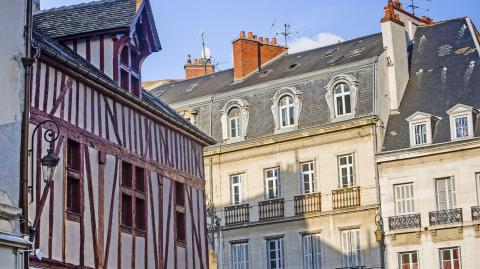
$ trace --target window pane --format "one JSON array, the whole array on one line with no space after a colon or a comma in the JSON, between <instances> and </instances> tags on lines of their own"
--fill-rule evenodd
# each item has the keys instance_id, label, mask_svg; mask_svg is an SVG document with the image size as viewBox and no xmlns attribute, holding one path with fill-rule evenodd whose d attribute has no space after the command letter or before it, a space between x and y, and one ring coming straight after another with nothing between
<instances>
[{"instance_id":1,"label":"window pane","mask_svg":"<svg viewBox=\"0 0 480 269\"><path fill-rule=\"evenodd\" d=\"M350 95L346 95L344 96L345 102L345 113L347 114L351 113L351 108Z\"/></svg>"},{"instance_id":2,"label":"window pane","mask_svg":"<svg viewBox=\"0 0 480 269\"><path fill-rule=\"evenodd\" d=\"M342 96L341 98L340 96L335 98L336 102L337 111L337 115L341 115L345 114L343 112L343 107Z\"/></svg>"}]
</instances>

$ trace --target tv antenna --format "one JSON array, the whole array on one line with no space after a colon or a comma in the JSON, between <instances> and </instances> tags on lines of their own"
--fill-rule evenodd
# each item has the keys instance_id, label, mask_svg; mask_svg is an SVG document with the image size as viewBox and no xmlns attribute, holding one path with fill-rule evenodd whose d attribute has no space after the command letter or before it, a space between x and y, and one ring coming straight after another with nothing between
<instances>
[{"instance_id":1,"label":"tv antenna","mask_svg":"<svg viewBox=\"0 0 480 269\"><path fill-rule=\"evenodd\" d=\"M427 11L427 12L431 10L424 8L423 8L417 5L416 6L415 0L410 0L410 4L407 5L408 7L412 9L412 14L415 15L415 10L417 9L421 9ZM423 1L431 2L431 0L425 0ZM420 1L422 0L418 0Z\"/></svg>"},{"instance_id":2,"label":"tv antenna","mask_svg":"<svg viewBox=\"0 0 480 269\"><path fill-rule=\"evenodd\" d=\"M282 26L282 30L281 32L277 32L273 33L277 36L279 35L283 36L284 40L284 45L286 46L288 45L288 41L291 37L291 36L295 34L299 34L306 31L302 31L292 30L292 27L290 23L284 23ZM269 32L272 33L272 29L277 26L276 24L277 18L275 18L274 21L271 26Z\"/></svg>"},{"instance_id":3,"label":"tv antenna","mask_svg":"<svg viewBox=\"0 0 480 269\"><path fill-rule=\"evenodd\" d=\"M203 61L204 69L205 73L207 73L207 57L206 53L205 38L205 32L202 32L201 35L202 47L203 55L202 59L203 57Z\"/></svg>"}]
</instances>

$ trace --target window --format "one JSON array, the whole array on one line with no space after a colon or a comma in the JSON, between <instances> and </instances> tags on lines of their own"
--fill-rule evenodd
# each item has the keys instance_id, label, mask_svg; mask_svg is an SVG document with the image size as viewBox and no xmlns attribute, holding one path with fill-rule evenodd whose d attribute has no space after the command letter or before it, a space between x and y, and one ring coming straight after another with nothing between
<instances>
[{"instance_id":1,"label":"window","mask_svg":"<svg viewBox=\"0 0 480 269\"><path fill-rule=\"evenodd\" d=\"M334 90L335 110L336 116L342 116L346 115L351 114L352 107L351 106L351 102L350 87L345 83L341 83L336 86Z\"/></svg>"},{"instance_id":2,"label":"window","mask_svg":"<svg viewBox=\"0 0 480 269\"><path fill-rule=\"evenodd\" d=\"M307 194L315 192L314 167L314 163L315 162L312 161L303 163L300 164L301 168L301 177L303 189L303 194Z\"/></svg>"},{"instance_id":3,"label":"window","mask_svg":"<svg viewBox=\"0 0 480 269\"><path fill-rule=\"evenodd\" d=\"M276 239L271 239L266 241L267 247L267 263L268 269L282 269L284 268L283 259L283 242L282 238L278 238Z\"/></svg>"},{"instance_id":4,"label":"window","mask_svg":"<svg viewBox=\"0 0 480 269\"><path fill-rule=\"evenodd\" d=\"M186 230L185 207L185 187L184 183L179 182L175 182L175 202L176 208L175 206L176 228L175 235L176 243L181 246L185 246L186 238Z\"/></svg>"},{"instance_id":5,"label":"window","mask_svg":"<svg viewBox=\"0 0 480 269\"><path fill-rule=\"evenodd\" d=\"M280 112L280 118L281 126L282 128L287 127L293 126L295 121L294 114L294 102L292 97L288 95L281 97L279 104Z\"/></svg>"},{"instance_id":6,"label":"window","mask_svg":"<svg viewBox=\"0 0 480 269\"><path fill-rule=\"evenodd\" d=\"M455 126L455 138L459 139L469 137L468 119L467 116L460 116L454 118Z\"/></svg>"},{"instance_id":7,"label":"window","mask_svg":"<svg viewBox=\"0 0 480 269\"><path fill-rule=\"evenodd\" d=\"M341 231L341 235L342 257L342 261L343 267L350 267L361 266L362 260L361 256L360 237L360 229L351 229L349 230L345 230Z\"/></svg>"},{"instance_id":8,"label":"window","mask_svg":"<svg viewBox=\"0 0 480 269\"><path fill-rule=\"evenodd\" d=\"M440 249L439 253L440 257L440 268L443 269L460 269L461 262L460 255L460 251L459 247L452 247L454 248L450 248Z\"/></svg>"},{"instance_id":9,"label":"window","mask_svg":"<svg viewBox=\"0 0 480 269\"><path fill-rule=\"evenodd\" d=\"M146 200L145 191L145 168L137 167L127 162L122 162L121 194L121 222L123 231L127 232L131 232L132 229L143 232L146 227L146 205L145 198Z\"/></svg>"},{"instance_id":10,"label":"window","mask_svg":"<svg viewBox=\"0 0 480 269\"><path fill-rule=\"evenodd\" d=\"M229 110L228 115L229 135L229 136L231 139L240 137L240 109L237 107L233 107L233 108Z\"/></svg>"},{"instance_id":11,"label":"window","mask_svg":"<svg viewBox=\"0 0 480 269\"><path fill-rule=\"evenodd\" d=\"M436 181L437 203L438 210L442 210L453 209L456 207L456 194L455 181L453 177L446 177L448 178L437 179Z\"/></svg>"},{"instance_id":12,"label":"window","mask_svg":"<svg viewBox=\"0 0 480 269\"><path fill-rule=\"evenodd\" d=\"M248 269L249 267L249 259L248 254L249 256L248 249L248 244L249 243L246 242L242 243L236 243L232 244L232 268L235 269Z\"/></svg>"},{"instance_id":13,"label":"window","mask_svg":"<svg viewBox=\"0 0 480 269\"><path fill-rule=\"evenodd\" d=\"M66 162L67 164L66 171L67 169L66 191L67 219L74 221L79 221L79 216L81 213L81 180L80 176L81 164L81 147L79 143L75 141L68 139L67 144L67 158Z\"/></svg>"},{"instance_id":14,"label":"window","mask_svg":"<svg viewBox=\"0 0 480 269\"><path fill-rule=\"evenodd\" d=\"M276 168L265 169L265 176L266 194L266 198L269 199L274 199L279 197L280 195L280 188L279 175L278 176L279 170L280 169Z\"/></svg>"},{"instance_id":15,"label":"window","mask_svg":"<svg viewBox=\"0 0 480 269\"><path fill-rule=\"evenodd\" d=\"M244 175L242 174L238 174L240 175L234 175L230 177L231 183L231 201L233 205L237 205L242 203L243 202L242 191L242 184Z\"/></svg>"},{"instance_id":16,"label":"window","mask_svg":"<svg viewBox=\"0 0 480 269\"><path fill-rule=\"evenodd\" d=\"M137 96L141 95L140 94L140 69L141 57L134 49L129 47L129 45L126 45L121 49L119 57L120 59L118 73L121 87L126 90Z\"/></svg>"},{"instance_id":17,"label":"window","mask_svg":"<svg viewBox=\"0 0 480 269\"><path fill-rule=\"evenodd\" d=\"M410 183L406 184L394 185L395 206L397 215L407 214L411 214L415 212L414 192L413 187L413 183Z\"/></svg>"},{"instance_id":18,"label":"window","mask_svg":"<svg viewBox=\"0 0 480 269\"><path fill-rule=\"evenodd\" d=\"M427 127L426 123L421 123L419 124L414 124L413 127L414 129L415 145L422 145L427 144Z\"/></svg>"},{"instance_id":19,"label":"window","mask_svg":"<svg viewBox=\"0 0 480 269\"><path fill-rule=\"evenodd\" d=\"M304 235L303 238L303 249L304 265L304 269L321 269L322 267L321 250L321 244L320 235L318 234L313 234L309 235Z\"/></svg>"},{"instance_id":20,"label":"window","mask_svg":"<svg viewBox=\"0 0 480 269\"><path fill-rule=\"evenodd\" d=\"M414 252L409 252L399 253L399 269L417 269L419 268L418 263L418 256L416 251L412 251Z\"/></svg>"},{"instance_id":21,"label":"window","mask_svg":"<svg viewBox=\"0 0 480 269\"><path fill-rule=\"evenodd\" d=\"M338 165L339 175L340 187L342 188L346 188L351 187L355 185L353 160L353 154L348 154L350 155L346 155L340 156L338 158Z\"/></svg>"}]
</instances>

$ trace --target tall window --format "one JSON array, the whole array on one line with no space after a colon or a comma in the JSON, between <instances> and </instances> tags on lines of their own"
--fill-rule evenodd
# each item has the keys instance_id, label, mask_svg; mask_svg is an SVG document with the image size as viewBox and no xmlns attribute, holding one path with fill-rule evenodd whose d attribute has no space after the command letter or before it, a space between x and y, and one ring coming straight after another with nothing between
<instances>
[{"instance_id":1,"label":"tall window","mask_svg":"<svg viewBox=\"0 0 480 269\"><path fill-rule=\"evenodd\" d=\"M303 194L307 194L315 192L314 167L314 163L315 162L311 161L309 162L301 163L301 175L303 190Z\"/></svg>"},{"instance_id":2,"label":"tall window","mask_svg":"<svg viewBox=\"0 0 480 269\"><path fill-rule=\"evenodd\" d=\"M427 144L427 128L426 123L422 123L418 124L413 124L414 132L415 145L420 145Z\"/></svg>"},{"instance_id":3,"label":"tall window","mask_svg":"<svg viewBox=\"0 0 480 269\"><path fill-rule=\"evenodd\" d=\"M127 45L125 45L122 49L120 54L119 69L120 86L124 89L128 91L137 96L139 96L140 92L140 62L140 57L136 51Z\"/></svg>"},{"instance_id":4,"label":"tall window","mask_svg":"<svg viewBox=\"0 0 480 269\"><path fill-rule=\"evenodd\" d=\"M419 268L418 263L418 255L416 251L412 251L414 252L407 252L399 253L399 269L417 269Z\"/></svg>"},{"instance_id":5,"label":"tall window","mask_svg":"<svg viewBox=\"0 0 480 269\"><path fill-rule=\"evenodd\" d=\"M242 242L244 243L236 243L232 244L232 269L249 269L248 244L247 242Z\"/></svg>"},{"instance_id":6,"label":"tall window","mask_svg":"<svg viewBox=\"0 0 480 269\"><path fill-rule=\"evenodd\" d=\"M413 183L410 183L406 184L394 185L395 204L396 206L396 214L399 215L406 214L410 214L415 212L415 207L414 196Z\"/></svg>"},{"instance_id":7,"label":"tall window","mask_svg":"<svg viewBox=\"0 0 480 269\"><path fill-rule=\"evenodd\" d=\"M283 242L282 238L279 238L275 239L271 239L266 241L267 247L267 263L268 269L284 269L283 252Z\"/></svg>"},{"instance_id":8,"label":"tall window","mask_svg":"<svg viewBox=\"0 0 480 269\"><path fill-rule=\"evenodd\" d=\"M67 168L66 196L67 212L71 220L75 220L74 217L79 216L81 209L81 180L80 176L81 164L81 148L79 143L72 140L67 140Z\"/></svg>"},{"instance_id":9,"label":"tall window","mask_svg":"<svg viewBox=\"0 0 480 269\"><path fill-rule=\"evenodd\" d=\"M280 119L281 127L288 127L293 126L295 122L294 111L294 101L292 97L288 95L284 95L280 100L279 105L280 115Z\"/></svg>"},{"instance_id":10,"label":"tall window","mask_svg":"<svg viewBox=\"0 0 480 269\"><path fill-rule=\"evenodd\" d=\"M184 246L186 241L185 242L186 236L186 229L185 206L185 187L183 183L179 182L175 182L175 197L176 225L177 227L175 237L177 244Z\"/></svg>"},{"instance_id":11,"label":"tall window","mask_svg":"<svg viewBox=\"0 0 480 269\"><path fill-rule=\"evenodd\" d=\"M279 174L279 170L280 169L276 168L265 169L265 177L266 193L266 197L267 199L271 199L278 198L280 195L280 189Z\"/></svg>"},{"instance_id":12,"label":"tall window","mask_svg":"<svg viewBox=\"0 0 480 269\"><path fill-rule=\"evenodd\" d=\"M140 167L136 167L131 164L126 162L122 162L121 198L121 213L122 229L129 231L133 229L140 231L144 231L146 226L146 205L145 198L146 200L145 191L145 169Z\"/></svg>"},{"instance_id":13,"label":"tall window","mask_svg":"<svg viewBox=\"0 0 480 269\"><path fill-rule=\"evenodd\" d=\"M461 262L460 253L460 248L458 247L454 247L452 248L448 248L440 249L439 253L440 257L440 268L443 269L460 269Z\"/></svg>"},{"instance_id":14,"label":"tall window","mask_svg":"<svg viewBox=\"0 0 480 269\"><path fill-rule=\"evenodd\" d=\"M438 179L436 181L436 186L437 204L438 210L454 209L456 206L456 190L454 177L446 177L448 178L444 178Z\"/></svg>"},{"instance_id":15,"label":"tall window","mask_svg":"<svg viewBox=\"0 0 480 269\"><path fill-rule=\"evenodd\" d=\"M343 267L350 267L361 266L362 260L361 254L360 239L360 229L351 229L349 230L345 230L341 231L341 238L342 252L343 256L342 257L342 261Z\"/></svg>"},{"instance_id":16,"label":"tall window","mask_svg":"<svg viewBox=\"0 0 480 269\"><path fill-rule=\"evenodd\" d=\"M233 107L233 108L229 110L228 115L229 134L229 138L231 139L240 137L240 109L237 107Z\"/></svg>"},{"instance_id":17,"label":"tall window","mask_svg":"<svg viewBox=\"0 0 480 269\"><path fill-rule=\"evenodd\" d=\"M345 188L350 187L355 185L354 172L353 154L348 154L350 155L346 155L340 156L338 158L338 166L339 174L340 186L341 188Z\"/></svg>"},{"instance_id":18,"label":"tall window","mask_svg":"<svg viewBox=\"0 0 480 269\"><path fill-rule=\"evenodd\" d=\"M458 139L469 137L468 118L467 116L459 116L454 119L455 125L455 137Z\"/></svg>"},{"instance_id":19,"label":"tall window","mask_svg":"<svg viewBox=\"0 0 480 269\"><path fill-rule=\"evenodd\" d=\"M303 249L304 265L304 269L321 269L322 267L321 250L321 244L320 235L318 234L313 234L309 235L304 235L303 238Z\"/></svg>"},{"instance_id":20,"label":"tall window","mask_svg":"<svg viewBox=\"0 0 480 269\"><path fill-rule=\"evenodd\" d=\"M242 187L244 175L243 174L239 174L237 175L233 175L230 177L231 183L231 201L233 205L241 204L243 201L242 193L243 189Z\"/></svg>"},{"instance_id":21,"label":"tall window","mask_svg":"<svg viewBox=\"0 0 480 269\"><path fill-rule=\"evenodd\" d=\"M348 85L344 83L341 83L336 86L334 90L335 110L336 116L341 116L351 114L351 94L350 89Z\"/></svg>"}]
</instances>

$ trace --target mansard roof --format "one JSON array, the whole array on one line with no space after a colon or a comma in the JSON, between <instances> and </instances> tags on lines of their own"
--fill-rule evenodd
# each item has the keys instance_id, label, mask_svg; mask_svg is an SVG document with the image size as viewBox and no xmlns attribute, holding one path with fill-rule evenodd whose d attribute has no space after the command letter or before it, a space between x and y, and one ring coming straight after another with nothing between
<instances>
[{"instance_id":1,"label":"mansard roof","mask_svg":"<svg viewBox=\"0 0 480 269\"><path fill-rule=\"evenodd\" d=\"M478 33L467 17L447 21L439 22L430 26L422 26L418 28L415 35L413 48L411 56L410 77L405 93L397 113L390 115L387 126L384 150L386 151L410 148L409 135L409 127L406 119L418 110L440 118L435 124L432 140L432 144L451 141L448 110L460 103L475 108L480 108L480 60L478 48ZM480 124L474 121L475 130L474 137L480 137Z\"/></svg>"},{"instance_id":2,"label":"mansard roof","mask_svg":"<svg viewBox=\"0 0 480 269\"><path fill-rule=\"evenodd\" d=\"M38 43L41 48L41 53L54 58L55 60L69 68L78 69L77 72L84 75L90 76L106 87L111 89L129 98L137 98L132 95L127 93L117 85L118 84L101 71L75 52L67 47L60 44L46 35L37 30L33 30L33 40ZM166 104L162 101L155 98L152 94L147 91L143 90L142 95L142 102L146 105L152 107L170 121L174 122L177 126L197 135L201 139L207 143L213 144L215 142L195 126L181 116Z\"/></svg>"},{"instance_id":3,"label":"mansard roof","mask_svg":"<svg viewBox=\"0 0 480 269\"><path fill-rule=\"evenodd\" d=\"M34 14L34 27L50 37L56 39L64 39L73 36L99 32L120 31L129 31L138 18L137 14L145 9L149 19L156 50L160 50L160 41L156 29L150 4L148 0L141 1L137 0L103 0L99 1L91 2L75 5L62 7L39 11Z\"/></svg>"},{"instance_id":4,"label":"mansard roof","mask_svg":"<svg viewBox=\"0 0 480 269\"><path fill-rule=\"evenodd\" d=\"M289 77L294 77L308 73L343 65L379 56L383 51L382 35L379 33L366 36L324 47L292 54L286 54L273 62L263 67L261 71L253 74L241 81L234 83L233 74L233 69L217 72L213 74L163 85L152 90L152 92L169 104L185 101L209 95L230 92L238 89L269 82ZM266 70L272 70L267 74L262 74ZM189 91L186 90L194 86L193 90Z\"/></svg>"}]
</instances>

